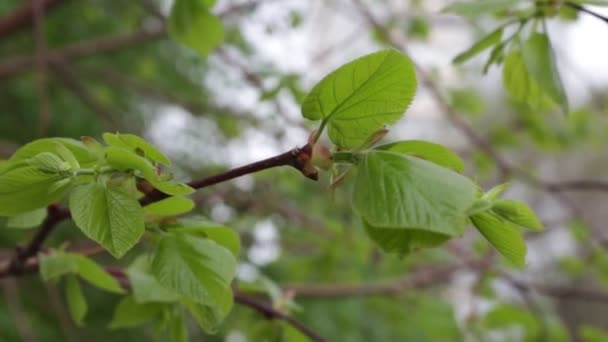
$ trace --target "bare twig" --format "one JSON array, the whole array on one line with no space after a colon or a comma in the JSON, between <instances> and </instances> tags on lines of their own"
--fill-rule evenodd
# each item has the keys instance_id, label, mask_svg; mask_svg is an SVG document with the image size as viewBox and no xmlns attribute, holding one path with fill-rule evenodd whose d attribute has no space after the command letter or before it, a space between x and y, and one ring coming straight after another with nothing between
<instances>
[{"instance_id":1,"label":"bare twig","mask_svg":"<svg viewBox=\"0 0 608 342\"><path fill-rule=\"evenodd\" d=\"M314 341L322 342L326 340L316 332L306 326L301 322L289 315L273 307L273 306L254 297L248 296L240 292L235 290L234 295L235 302L249 307L259 312L269 319L279 319L284 321L291 325Z\"/></svg>"},{"instance_id":2,"label":"bare twig","mask_svg":"<svg viewBox=\"0 0 608 342\"><path fill-rule=\"evenodd\" d=\"M205 178L189 182L188 184L195 189L200 189L223 182L245 175L280 166L290 166L295 168L301 172L305 177L316 180L318 176L317 171L309 162L311 157L312 149L310 145L306 145L301 148L295 148L289 151L270 158L230 170ZM43 244L58 223L70 217L70 211L57 205L52 205L48 207L48 214L41 226L28 245L22 249L18 249L14 257L9 262L0 260L0 278L12 275L18 275L28 271L33 271L38 269L38 262L36 258L32 258L41 250ZM168 196L163 193L154 189L139 201L143 206L160 200Z\"/></svg>"}]
</instances>

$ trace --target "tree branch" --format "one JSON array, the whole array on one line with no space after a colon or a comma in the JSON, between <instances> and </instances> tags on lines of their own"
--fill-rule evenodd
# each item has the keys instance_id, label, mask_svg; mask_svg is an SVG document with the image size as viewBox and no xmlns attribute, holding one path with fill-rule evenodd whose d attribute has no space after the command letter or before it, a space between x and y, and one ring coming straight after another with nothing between
<instances>
[{"instance_id":1,"label":"tree branch","mask_svg":"<svg viewBox=\"0 0 608 342\"><path fill-rule=\"evenodd\" d=\"M563 4L565 5L572 8L577 11L586 13L590 15L607 23L608 23L608 17L601 15L600 14L590 10L583 6L576 3L570 2L568 1Z\"/></svg>"},{"instance_id":2,"label":"tree branch","mask_svg":"<svg viewBox=\"0 0 608 342\"><path fill-rule=\"evenodd\" d=\"M241 176L280 166L290 166L295 168L308 178L316 180L318 176L317 170L309 163L312 152L312 147L308 144L301 148L295 148L289 151L276 156L246 165L199 180L195 180L188 183L192 188L201 189L209 186L228 181ZM26 271L33 271L38 269L38 261L34 257L40 251L45 241L56 226L60 222L71 217L70 211L66 208L62 208L55 203L47 208L48 213L40 228L26 247L22 249L18 248L13 258L9 262L5 262L0 261L0 278L12 275L19 275ZM164 199L167 195L157 190L153 190L145 195L140 201L142 206Z\"/></svg>"},{"instance_id":3,"label":"tree branch","mask_svg":"<svg viewBox=\"0 0 608 342\"><path fill-rule=\"evenodd\" d=\"M31 0L26 2L20 7L0 19L0 40L32 24L34 21L36 9L36 2L39 0ZM41 0L39 5L42 11L46 13L56 6L65 2L64 0Z\"/></svg>"},{"instance_id":4,"label":"tree branch","mask_svg":"<svg viewBox=\"0 0 608 342\"><path fill-rule=\"evenodd\" d=\"M67 62L71 62L75 60L95 55L111 52L136 45L156 40L166 35L166 27L162 24L151 28L143 29L131 33L108 36L81 42L48 52L46 58L49 63L56 60ZM14 76L22 72L30 70L36 63L36 56L25 55L13 57L6 60L0 64L0 79Z\"/></svg>"}]
</instances>

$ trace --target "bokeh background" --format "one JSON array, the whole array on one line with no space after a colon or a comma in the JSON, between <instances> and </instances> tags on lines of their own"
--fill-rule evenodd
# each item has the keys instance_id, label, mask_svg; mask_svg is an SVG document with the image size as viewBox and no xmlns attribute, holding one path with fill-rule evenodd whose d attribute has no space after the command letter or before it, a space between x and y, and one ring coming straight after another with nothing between
<instances>
[{"instance_id":1,"label":"bokeh background","mask_svg":"<svg viewBox=\"0 0 608 342\"><path fill-rule=\"evenodd\" d=\"M161 148L176 163L172 171L182 180L199 178L224 169L252 162L305 144L315 125L302 118L298 104L311 86L338 65L390 45L407 53L423 71L416 99L403 120L392 128L386 139L424 139L448 145L467 161L467 174L487 189L505 182L512 184L504 196L524 201L532 206L548 229L528 236L527 267L519 271L508 264L474 231L441 247L404 256L385 255L369 240L351 208L349 182L331 194L326 174L316 184L289 169L273 169L196 192L197 212L240 232L243 244L238 278L243 287L258 287L269 293L267 298L331 341L608 341L608 268L607 242L608 199L608 133L606 88L608 81L608 24L588 15L567 13L549 20L548 29L572 109L570 114L531 110L511 102L503 89L499 67L483 75L484 55L458 67L451 64L452 58L500 22L491 15L471 20L440 11L450 1L388 0L219 0L214 9L226 27L226 38L207 59L167 38L166 20L171 0L0 0L0 159L7 159L19 146L40 136L98 137L107 130L140 134ZM0 280L0 341L102 341L165 340L150 326L127 330L106 329L119 297L86 287L90 310L84 327L75 327L68 314L61 285L43 283L36 274ZM237 306L217 335L207 336L191 323L193 341L306 341L283 322L271 321L251 309ZM16 245L28 240L33 231L0 228L0 258L10 257ZM86 243L84 237L67 221L53 234L47 246ZM100 255L101 262L127 265L131 257L119 261ZM43 11L32 10L38 2Z\"/></svg>"}]
</instances>

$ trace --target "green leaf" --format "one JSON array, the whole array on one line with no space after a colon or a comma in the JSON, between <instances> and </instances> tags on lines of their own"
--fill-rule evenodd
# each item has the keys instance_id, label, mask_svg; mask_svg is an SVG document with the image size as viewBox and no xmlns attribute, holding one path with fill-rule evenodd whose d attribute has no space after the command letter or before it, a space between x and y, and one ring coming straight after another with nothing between
<instances>
[{"instance_id":1,"label":"green leaf","mask_svg":"<svg viewBox=\"0 0 608 342\"><path fill-rule=\"evenodd\" d=\"M388 253L392 253L407 254L419 249L435 247L443 243L451 238L449 235L441 234L423 230L413 229L380 228L374 227L364 221L364 227L369 237L380 246L382 250Z\"/></svg>"},{"instance_id":2,"label":"green leaf","mask_svg":"<svg viewBox=\"0 0 608 342\"><path fill-rule=\"evenodd\" d=\"M100 244L116 258L120 258L139 241L144 232L144 224L143 211L138 201L120 190L97 183L90 183L75 188L70 195L69 204L73 220L86 236Z\"/></svg>"},{"instance_id":3,"label":"green leaf","mask_svg":"<svg viewBox=\"0 0 608 342\"><path fill-rule=\"evenodd\" d=\"M47 215L47 211L46 208L40 208L34 210L9 217L6 223L6 226L12 228L31 228L39 226L43 222Z\"/></svg>"},{"instance_id":4,"label":"green leaf","mask_svg":"<svg viewBox=\"0 0 608 342\"><path fill-rule=\"evenodd\" d=\"M535 32L531 34L530 38L525 43L522 52L526 68L530 74L535 80L542 90L556 103L560 105L564 113L569 113L569 108L568 101L562 81L554 59L552 47L547 34Z\"/></svg>"},{"instance_id":5,"label":"green leaf","mask_svg":"<svg viewBox=\"0 0 608 342\"><path fill-rule=\"evenodd\" d=\"M456 56L453 60L453 64L459 64L463 63L487 49L501 42L502 36L504 29L505 28L501 27L487 35L476 42L468 49Z\"/></svg>"},{"instance_id":6,"label":"green leaf","mask_svg":"<svg viewBox=\"0 0 608 342\"><path fill-rule=\"evenodd\" d=\"M524 103L535 109L548 107L550 100L539 86L537 82L532 78L527 69L521 52L517 50L512 50L505 59L503 70L503 81L505 88L512 99L517 102Z\"/></svg>"},{"instance_id":7,"label":"green leaf","mask_svg":"<svg viewBox=\"0 0 608 342\"><path fill-rule=\"evenodd\" d=\"M378 150L389 151L406 154L429 161L436 164L453 170L459 173L464 172L464 163L458 155L449 149L439 144L425 141L415 140L409 140L383 145L376 148Z\"/></svg>"},{"instance_id":8,"label":"green leaf","mask_svg":"<svg viewBox=\"0 0 608 342\"><path fill-rule=\"evenodd\" d=\"M458 236L464 231L468 209L473 205L476 195L476 186L467 178L455 172L424 160L388 151L371 151L363 155L359 165L353 195L354 208L365 221L373 227L423 230L451 236Z\"/></svg>"},{"instance_id":9,"label":"green leaf","mask_svg":"<svg viewBox=\"0 0 608 342\"><path fill-rule=\"evenodd\" d=\"M230 312L234 303L233 296L224 296L219 306L215 308L190 301L186 301L185 304L188 310L203 330L208 333L215 333L218 331L218 327Z\"/></svg>"},{"instance_id":10,"label":"green leaf","mask_svg":"<svg viewBox=\"0 0 608 342\"><path fill-rule=\"evenodd\" d=\"M496 200L508 187L511 184L507 183L504 183L494 187L482 196L482 198L492 202Z\"/></svg>"},{"instance_id":11,"label":"green leaf","mask_svg":"<svg viewBox=\"0 0 608 342\"><path fill-rule=\"evenodd\" d=\"M518 267L525 267L526 245L519 228L492 211L488 211L474 215L470 218L474 225L485 238L508 260Z\"/></svg>"},{"instance_id":12,"label":"green leaf","mask_svg":"<svg viewBox=\"0 0 608 342\"><path fill-rule=\"evenodd\" d=\"M125 293L116 279L105 271L102 267L90 259L80 254L68 253L61 251L57 251L51 254L39 254L40 262L40 273L44 281L57 280L61 275L72 274L77 274L91 284L99 288L110 292L119 293Z\"/></svg>"},{"instance_id":13,"label":"green leaf","mask_svg":"<svg viewBox=\"0 0 608 342\"><path fill-rule=\"evenodd\" d=\"M356 147L365 142L370 135L387 125L393 124L401 118L412 100L415 93L417 83L413 64L408 57L397 51L392 49L369 54L342 66L328 75L315 86L303 101L302 108L303 117L313 120L323 120L322 125L327 124L329 137L335 144L341 147Z\"/></svg>"},{"instance_id":14,"label":"green leaf","mask_svg":"<svg viewBox=\"0 0 608 342\"><path fill-rule=\"evenodd\" d=\"M499 200L494 203L492 210L505 219L519 226L537 231L541 231L545 229L542 224L532 209L531 209L524 203L513 200Z\"/></svg>"},{"instance_id":15,"label":"green leaf","mask_svg":"<svg viewBox=\"0 0 608 342\"><path fill-rule=\"evenodd\" d=\"M482 1L456 2L444 8L441 12L448 12L467 17L476 17L508 10L516 8L518 3L522 0L484 0Z\"/></svg>"},{"instance_id":16,"label":"green leaf","mask_svg":"<svg viewBox=\"0 0 608 342\"><path fill-rule=\"evenodd\" d=\"M166 305L157 303L138 303L133 296L127 296L116 306L112 320L109 326L110 329L127 328L135 327L150 321L158 319Z\"/></svg>"},{"instance_id":17,"label":"green leaf","mask_svg":"<svg viewBox=\"0 0 608 342\"><path fill-rule=\"evenodd\" d=\"M156 168L146 159L136 154L136 153L120 147L110 146L105 149L106 162L113 167L119 170L136 170L140 172L142 177L146 179L153 187L166 194L174 196L181 196L190 194L194 192L194 189L185 184L161 180L159 176L156 173Z\"/></svg>"},{"instance_id":18,"label":"green leaf","mask_svg":"<svg viewBox=\"0 0 608 342\"><path fill-rule=\"evenodd\" d=\"M152 203L144 207L144 212L149 215L166 216L175 216L190 212L195 206L194 202L190 198L181 197L173 196L154 203Z\"/></svg>"},{"instance_id":19,"label":"green leaf","mask_svg":"<svg viewBox=\"0 0 608 342\"><path fill-rule=\"evenodd\" d=\"M77 261L72 255L64 252L59 251L49 254L39 253L40 267L40 274L44 282L47 282L52 280L56 280L63 275L68 274L74 274L78 272L79 265Z\"/></svg>"},{"instance_id":20,"label":"green leaf","mask_svg":"<svg viewBox=\"0 0 608 342\"><path fill-rule=\"evenodd\" d=\"M92 260L82 255L76 254L70 254L76 262L77 266L77 272L84 280L97 287L106 291L116 293L124 293L125 291L114 277L107 272L99 265Z\"/></svg>"},{"instance_id":21,"label":"green leaf","mask_svg":"<svg viewBox=\"0 0 608 342\"><path fill-rule=\"evenodd\" d=\"M492 210L493 202L483 198L476 200L472 207L468 210L468 215L473 215L490 210L491 208Z\"/></svg>"},{"instance_id":22,"label":"green leaf","mask_svg":"<svg viewBox=\"0 0 608 342\"><path fill-rule=\"evenodd\" d=\"M43 152L38 154L27 160L30 165L45 173L57 174L68 173L73 167L67 162L63 160L55 154L50 152Z\"/></svg>"},{"instance_id":23,"label":"green leaf","mask_svg":"<svg viewBox=\"0 0 608 342\"><path fill-rule=\"evenodd\" d=\"M209 7L209 1L199 0L175 0L169 20L169 33L174 40L193 49L203 56L207 55L223 41L224 37L224 29L221 20L210 12Z\"/></svg>"},{"instance_id":24,"label":"green leaf","mask_svg":"<svg viewBox=\"0 0 608 342\"><path fill-rule=\"evenodd\" d=\"M97 157L87 149L85 145L79 141L67 138L46 138L36 140L25 145L15 152L10 159L12 161L23 160L31 158L38 154L45 152L57 153L65 160L72 163L71 158L67 157L62 149L59 145L67 149L78 162L81 167L89 167L97 163Z\"/></svg>"},{"instance_id":25,"label":"green leaf","mask_svg":"<svg viewBox=\"0 0 608 342\"><path fill-rule=\"evenodd\" d=\"M81 326L83 325L83 320L86 314L87 310L87 304L78 280L74 275L67 276L66 289L66 297L69 311L72 318L76 325Z\"/></svg>"},{"instance_id":26,"label":"green leaf","mask_svg":"<svg viewBox=\"0 0 608 342\"><path fill-rule=\"evenodd\" d=\"M163 287L151 273L150 266L150 257L143 255L137 258L129 267L127 271L134 297L138 303L157 302L176 302L180 299L179 295Z\"/></svg>"},{"instance_id":27,"label":"green leaf","mask_svg":"<svg viewBox=\"0 0 608 342\"><path fill-rule=\"evenodd\" d=\"M110 146L123 148L142 156L152 161L169 166L171 162L168 157L144 139L136 135L130 134L120 134L104 133L103 136L104 141Z\"/></svg>"},{"instance_id":28,"label":"green leaf","mask_svg":"<svg viewBox=\"0 0 608 342\"><path fill-rule=\"evenodd\" d=\"M213 241L184 234L171 234L162 237L152 263L151 269L161 285L180 294L186 298L210 307L214 310L221 310L232 293L230 285L236 273L237 262L234 256L226 249Z\"/></svg>"},{"instance_id":29,"label":"green leaf","mask_svg":"<svg viewBox=\"0 0 608 342\"><path fill-rule=\"evenodd\" d=\"M237 258L240 250L240 235L232 229L228 227L212 222L201 219L184 218L179 220L179 225L170 227L172 231L193 235L206 238L212 240L226 248Z\"/></svg>"},{"instance_id":30,"label":"green leaf","mask_svg":"<svg viewBox=\"0 0 608 342\"><path fill-rule=\"evenodd\" d=\"M71 179L67 178L60 174L47 173L34 166L29 165L27 161L16 161L9 164L0 171L0 216L12 216L45 207L59 199L70 184Z\"/></svg>"}]
</instances>

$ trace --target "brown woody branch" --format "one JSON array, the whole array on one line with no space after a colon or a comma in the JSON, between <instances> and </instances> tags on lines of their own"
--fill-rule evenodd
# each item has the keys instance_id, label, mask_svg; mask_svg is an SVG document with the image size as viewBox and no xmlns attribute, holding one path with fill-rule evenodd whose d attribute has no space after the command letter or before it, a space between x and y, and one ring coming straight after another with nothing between
<instances>
[{"instance_id":1,"label":"brown woody branch","mask_svg":"<svg viewBox=\"0 0 608 342\"><path fill-rule=\"evenodd\" d=\"M37 6L44 12L46 13L60 4L65 3L65 0L30 0L25 2L22 6L0 19L0 40L16 32L29 26L34 22L36 14Z\"/></svg>"},{"instance_id":2,"label":"brown woody branch","mask_svg":"<svg viewBox=\"0 0 608 342\"><path fill-rule=\"evenodd\" d=\"M236 178L245 175L276 167L285 166L290 166L295 168L308 178L316 180L318 176L317 170L310 163L310 159L312 155L312 149L310 145L306 145L301 148L295 148L279 155L198 180L191 181L187 184L196 189L200 189ZM40 252L45 241L58 223L71 217L70 213L68 209L56 205L52 205L47 208L48 214L40 228L25 248L18 248L14 256L9 262L0 260L0 278L12 275L19 275L26 271L36 270L38 266L38 262L34 257ZM168 197L167 195L157 190L153 190L140 200L141 205L146 205Z\"/></svg>"},{"instance_id":3,"label":"brown woody branch","mask_svg":"<svg viewBox=\"0 0 608 342\"><path fill-rule=\"evenodd\" d=\"M326 340L316 332L298 320L278 309L274 307L270 304L251 296L242 293L235 289L234 290L234 298L235 302L245 306L247 306L259 312L268 319L275 319L282 320L289 324L314 341L323 342ZM130 289L130 283L127 275L122 268L113 266L107 266L103 269L117 279L121 286L126 289Z\"/></svg>"}]
</instances>

